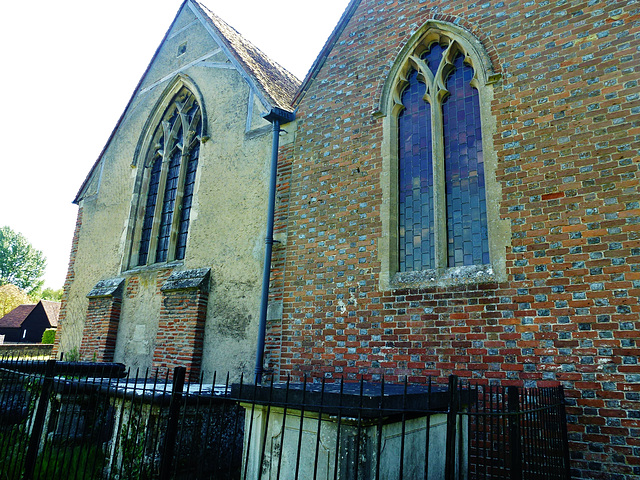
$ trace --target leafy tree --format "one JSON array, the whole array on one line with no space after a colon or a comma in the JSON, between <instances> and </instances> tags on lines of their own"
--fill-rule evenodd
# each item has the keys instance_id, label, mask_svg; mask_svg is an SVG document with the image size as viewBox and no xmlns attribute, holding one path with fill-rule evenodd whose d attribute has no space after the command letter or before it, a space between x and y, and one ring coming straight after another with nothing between
<instances>
[{"instance_id":1,"label":"leafy tree","mask_svg":"<svg viewBox=\"0 0 640 480\"><path fill-rule=\"evenodd\" d=\"M61 301L63 293L63 289L54 290L50 288L45 288L38 296L38 300L47 300L59 302Z\"/></svg>"},{"instance_id":2,"label":"leafy tree","mask_svg":"<svg viewBox=\"0 0 640 480\"><path fill-rule=\"evenodd\" d=\"M7 226L0 228L0 284L5 284L10 283L15 285L20 288L29 292L40 289L43 283L41 279L44 273L46 265L46 259L41 251L35 249L26 239L22 234L15 232Z\"/></svg>"},{"instance_id":3,"label":"leafy tree","mask_svg":"<svg viewBox=\"0 0 640 480\"><path fill-rule=\"evenodd\" d=\"M23 291L14 285L10 284L0 286L0 317L4 316L19 305L31 303L28 295Z\"/></svg>"}]
</instances>

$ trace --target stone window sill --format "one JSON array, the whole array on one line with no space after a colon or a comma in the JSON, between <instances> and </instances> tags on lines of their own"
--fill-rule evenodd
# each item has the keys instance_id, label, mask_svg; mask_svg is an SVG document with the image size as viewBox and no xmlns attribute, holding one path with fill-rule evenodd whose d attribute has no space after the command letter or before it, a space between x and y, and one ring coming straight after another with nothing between
<instances>
[{"instance_id":1,"label":"stone window sill","mask_svg":"<svg viewBox=\"0 0 640 480\"><path fill-rule=\"evenodd\" d=\"M492 265L474 265L470 266L465 266L448 268L443 271L432 269L419 271L401 272L396 273L391 280L390 287L394 289L441 287L474 284L492 283L498 281Z\"/></svg>"},{"instance_id":2,"label":"stone window sill","mask_svg":"<svg viewBox=\"0 0 640 480\"><path fill-rule=\"evenodd\" d=\"M178 260L176 261L168 262L151 264L147 265L138 266L130 268L121 273L125 275L129 275L139 273L150 272L171 269L184 266L184 260Z\"/></svg>"}]
</instances>

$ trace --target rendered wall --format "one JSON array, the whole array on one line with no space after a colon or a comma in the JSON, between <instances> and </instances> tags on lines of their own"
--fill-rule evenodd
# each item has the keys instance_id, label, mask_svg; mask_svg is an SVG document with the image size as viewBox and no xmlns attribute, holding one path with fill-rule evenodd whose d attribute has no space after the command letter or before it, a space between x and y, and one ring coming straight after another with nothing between
<instances>
[{"instance_id":1,"label":"rendered wall","mask_svg":"<svg viewBox=\"0 0 640 480\"><path fill-rule=\"evenodd\" d=\"M271 126L260 117L265 108L189 8L185 7L178 17L144 78L92 176L88 181L79 201L80 211L63 306L62 331L56 351L67 352L79 348L89 302L86 296L100 280L124 277L124 287L114 360L144 371L151 368L163 301L162 286L172 272L200 268L210 268L201 371L209 377L215 369L238 375L252 370L254 361L264 245L268 168L271 152ZM197 88L208 125L201 145L185 260L136 268L131 260L138 247L132 243L132 231L140 211L132 207L141 188L141 172L144 155L138 144L148 118L159 103L165 90L179 75ZM179 55L179 47L186 42L186 52Z\"/></svg>"}]
</instances>

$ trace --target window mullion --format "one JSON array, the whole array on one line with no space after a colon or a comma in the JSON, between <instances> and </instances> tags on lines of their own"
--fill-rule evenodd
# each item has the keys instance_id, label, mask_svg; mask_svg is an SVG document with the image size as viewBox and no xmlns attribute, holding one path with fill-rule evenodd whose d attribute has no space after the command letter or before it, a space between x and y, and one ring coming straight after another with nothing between
<instances>
[{"instance_id":1,"label":"window mullion","mask_svg":"<svg viewBox=\"0 0 640 480\"><path fill-rule=\"evenodd\" d=\"M431 98L431 126L433 153L432 159L434 193L433 197L434 207L434 236L435 266L437 270L441 271L447 268L448 253L447 252L447 232L446 223L447 219L446 202L446 182L444 160L444 146L442 106L437 94L432 90Z\"/></svg>"},{"instance_id":2,"label":"window mullion","mask_svg":"<svg viewBox=\"0 0 640 480\"><path fill-rule=\"evenodd\" d=\"M147 264L151 264L156 263L159 230L162 216L162 211L164 202L165 190L168 173L168 165L169 161L167 157L168 145L165 145L164 153L163 153L160 179L158 187L158 194L154 211L152 231L151 233L148 253Z\"/></svg>"},{"instance_id":3,"label":"window mullion","mask_svg":"<svg viewBox=\"0 0 640 480\"><path fill-rule=\"evenodd\" d=\"M182 210L183 206L184 186L186 173L188 166L190 150L186 144L187 139L185 135L185 144L182 150L178 177L178 181L174 208L174 212L172 220L171 233L169 245L168 258L170 260L174 260L176 249Z\"/></svg>"}]
</instances>

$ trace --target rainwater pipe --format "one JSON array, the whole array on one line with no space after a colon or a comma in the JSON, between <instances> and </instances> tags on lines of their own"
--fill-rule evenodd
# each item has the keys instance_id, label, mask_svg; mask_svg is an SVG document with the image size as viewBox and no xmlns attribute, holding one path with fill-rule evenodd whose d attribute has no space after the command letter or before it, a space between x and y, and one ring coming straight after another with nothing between
<instances>
[{"instance_id":1,"label":"rainwater pipe","mask_svg":"<svg viewBox=\"0 0 640 480\"><path fill-rule=\"evenodd\" d=\"M289 123L295 119L295 112L291 112L278 108L271 108L273 109L262 117L273 124L273 128L272 153L271 158L270 179L268 205L267 222L267 229L265 241L265 252L260 310L255 369L255 383L258 384L262 382L262 376L264 372L264 358L265 342L271 270L273 238L275 203L279 143L280 125L285 123Z\"/></svg>"}]
</instances>

